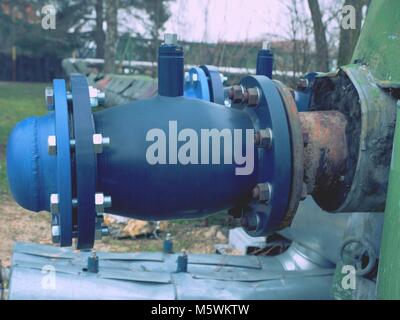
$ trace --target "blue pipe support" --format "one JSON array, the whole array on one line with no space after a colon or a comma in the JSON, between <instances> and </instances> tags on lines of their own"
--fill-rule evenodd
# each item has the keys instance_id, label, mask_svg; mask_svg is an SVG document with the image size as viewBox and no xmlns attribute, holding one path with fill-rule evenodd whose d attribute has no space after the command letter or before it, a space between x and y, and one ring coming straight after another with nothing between
<instances>
[{"instance_id":1,"label":"blue pipe support","mask_svg":"<svg viewBox=\"0 0 400 320\"><path fill-rule=\"evenodd\" d=\"M257 56L256 71L256 75L262 75L267 77L272 80L273 68L274 60L274 56L271 50L267 49L260 49Z\"/></svg>"}]
</instances>

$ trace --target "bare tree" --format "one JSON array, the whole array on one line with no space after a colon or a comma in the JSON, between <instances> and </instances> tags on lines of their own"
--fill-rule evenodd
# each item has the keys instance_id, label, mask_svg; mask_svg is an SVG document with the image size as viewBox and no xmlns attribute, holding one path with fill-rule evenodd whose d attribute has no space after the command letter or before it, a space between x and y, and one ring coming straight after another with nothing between
<instances>
[{"instance_id":1,"label":"bare tree","mask_svg":"<svg viewBox=\"0 0 400 320\"><path fill-rule=\"evenodd\" d=\"M96 58L99 58L104 59L105 51L105 40L106 36L103 28L104 16L104 0L95 0L96 23L95 30L96 55Z\"/></svg>"},{"instance_id":2,"label":"bare tree","mask_svg":"<svg viewBox=\"0 0 400 320\"><path fill-rule=\"evenodd\" d=\"M314 27L314 33L316 49L316 53L317 67L319 71L326 72L330 70L329 63L329 49L327 40L326 35L326 30L325 26L323 22L323 16L318 0L308 0L308 3Z\"/></svg>"},{"instance_id":3,"label":"bare tree","mask_svg":"<svg viewBox=\"0 0 400 320\"><path fill-rule=\"evenodd\" d=\"M361 32L361 28L363 17L363 10L365 5L368 5L369 1L367 0L345 0L344 6L351 5L355 9L356 17L356 29L348 28L350 29L340 28L340 37L338 59L338 66L347 65L345 64L351 63L351 58L353 54L356 45Z\"/></svg>"},{"instance_id":4,"label":"bare tree","mask_svg":"<svg viewBox=\"0 0 400 320\"><path fill-rule=\"evenodd\" d=\"M118 22L117 15L118 17L119 0L106 0L106 18L107 28L105 46L105 54L104 73L115 73L116 66L115 64L117 47L118 35Z\"/></svg>"}]
</instances>

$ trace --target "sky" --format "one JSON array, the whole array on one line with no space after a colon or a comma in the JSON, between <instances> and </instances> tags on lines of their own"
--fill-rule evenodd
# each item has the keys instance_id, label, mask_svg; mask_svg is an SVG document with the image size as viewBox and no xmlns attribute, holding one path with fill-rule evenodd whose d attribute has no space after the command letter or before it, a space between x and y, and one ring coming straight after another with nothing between
<instances>
[{"instance_id":1,"label":"sky","mask_svg":"<svg viewBox=\"0 0 400 320\"><path fill-rule=\"evenodd\" d=\"M184 41L207 42L211 43L222 42L269 41L286 38L292 35L290 31L290 12L288 7L293 1L299 3L298 8L301 17L310 16L307 0L173 0L170 5L171 16L165 25L165 33L178 33L178 38ZM127 13L119 16L121 31L133 31L145 36L148 28L142 23L143 19L132 19L132 14ZM341 5L339 0L318 0L323 11L327 9L331 10L334 6Z\"/></svg>"},{"instance_id":2,"label":"sky","mask_svg":"<svg viewBox=\"0 0 400 320\"><path fill-rule=\"evenodd\" d=\"M232 41L259 40L266 37L266 34L275 34L282 35L284 31L280 25L285 18L285 7L281 0L177 0L171 6L171 19L165 24L166 32L178 33L180 39L190 41L205 41L209 42Z\"/></svg>"}]
</instances>

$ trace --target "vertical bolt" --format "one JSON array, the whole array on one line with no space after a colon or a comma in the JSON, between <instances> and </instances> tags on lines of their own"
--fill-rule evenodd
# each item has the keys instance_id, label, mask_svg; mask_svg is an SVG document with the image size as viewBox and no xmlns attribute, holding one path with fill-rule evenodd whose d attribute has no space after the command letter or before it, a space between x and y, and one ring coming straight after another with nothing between
<instances>
[{"instance_id":1,"label":"vertical bolt","mask_svg":"<svg viewBox=\"0 0 400 320\"><path fill-rule=\"evenodd\" d=\"M177 38L177 34L166 33L164 36L164 44L167 45L177 45L178 40Z\"/></svg>"},{"instance_id":2,"label":"vertical bolt","mask_svg":"<svg viewBox=\"0 0 400 320\"><path fill-rule=\"evenodd\" d=\"M248 88L245 92L243 102L247 103L248 106L254 106L252 107L258 106L260 99L261 96L260 91L257 86L254 88Z\"/></svg>"},{"instance_id":3,"label":"vertical bolt","mask_svg":"<svg viewBox=\"0 0 400 320\"><path fill-rule=\"evenodd\" d=\"M270 50L271 48L271 43L268 41L263 41L262 45L262 49L265 50Z\"/></svg>"},{"instance_id":4,"label":"vertical bolt","mask_svg":"<svg viewBox=\"0 0 400 320\"><path fill-rule=\"evenodd\" d=\"M93 137L93 142L95 153L97 153L98 154L103 152L103 148L104 146L108 146L110 143L110 138L108 137L103 137L103 135L101 134L94 134Z\"/></svg>"},{"instance_id":5,"label":"vertical bolt","mask_svg":"<svg viewBox=\"0 0 400 320\"><path fill-rule=\"evenodd\" d=\"M52 87L46 87L45 90L45 98L47 109L51 111L52 109L53 111L55 106L54 103L54 92Z\"/></svg>"},{"instance_id":6,"label":"vertical bolt","mask_svg":"<svg viewBox=\"0 0 400 320\"><path fill-rule=\"evenodd\" d=\"M260 202L268 202L270 199L272 191L272 188L270 184L268 183L263 183L259 184L254 188L252 193L254 199Z\"/></svg>"},{"instance_id":7,"label":"vertical bolt","mask_svg":"<svg viewBox=\"0 0 400 320\"><path fill-rule=\"evenodd\" d=\"M303 78L299 79L299 80L297 84L297 89L301 91L302 91L306 90L309 86L309 82L306 78Z\"/></svg>"},{"instance_id":8,"label":"vertical bolt","mask_svg":"<svg viewBox=\"0 0 400 320\"><path fill-rule=\"evenodd\" d=\"M48 146L48 151L49 155L56 155L57 153L57 142L56 137L55 135L52 135L48 136L48 142L47 140Z\"/></svg>"},{"instance_id":9,"label":"vertical bolt","mask_svg":"<svg viewBox=\"0 0 400 320\"><path fill-rule=\"evenodd\" d=\"M244 215L241 220L241 226L248 231L255 231L258 229L260 221L259 215L255 213L249 213L245 215Z\"/></svg>"},{"instance_id":10,"label":"vertical bolt","mask_svg":"<svg viewBox=\"0 0 400 320\"><path fill-rule=\"evenodd\" d=\"M262 148L270 148L272 145L272 131L269 129L262 129L256 133L255 136L255 143L257 147Z\"/></svg>"},{"instance_id":11,"label":"vertical bolt","mask_svg":"<svg viewBox=\"0 0 400 320\"><path fill-rule=\"evenodd\" d=\"M99 271L99 259L97 255L95 250L92 250L92 252L90 256L88 257L87 264L87 271L91 273L98 273Z\"/></svg>"},{"instance_id":12,"label":"vertical bolt","mask_svg":"<svg viewBox=\"0 0 400 320\"><path fill-rule=\"evenodd\" d=\"M105 208L109 208L113 205L112 204L111 196L106 196L102 193L96 193L95 196L95 198L96 212L100 213L104 213L105 209Z\"/></svg>"},{"instance_id":13,"label":"vertical bolt","mask_svg":"<svg viewBox=\"0 0 400 320\"><path fill-rule=\"evenodd\" d=\"M177 273L186 273L187 271L188 261L188 257L185 250L182 250L182 255L178 256L177 261Z\"/></svg>"},{"instance_id":14,"label":"vertical bolt","mask_svg":"<svg viewBox=\"0 0 400 320\"><path fill-rule=\"evenodd\" d=\"M52 241L55 245L56 244L60 242L60 226L58 225L54 225L51 227L51 231Z\"/></svg>"},{"instance_id":15,"label":"vertical bolt","mask_svg":"<svg viewBox=\"0 0 400 320\"><path fill-rule=\"evenodd\" d=\"M192 82L198 82L199 78L198 80L198 74L197 73L193 73L192 76Z\"/></svg>"},{"instance_id":16,"label":"vertical bolt","mask_svg":"<svg viewBox=\"0 0 400 320\"><path fill-rule=\"evenodd\" d=\"M59 213L59 195L57 194L51 194L50 197L50 212L54 214Z\"/></svg>"},{"instance_id":17,"label":"vertical bolt","mask_svg":"<svg viewBox=\"0 0 400 320\"><path fill-rule=\"evenodd\" d=\"M105 101L105 93L96 88L92 86L89 86L89 94L91 106L93 108L104 105Z\"/></svg>"}]
</instances>

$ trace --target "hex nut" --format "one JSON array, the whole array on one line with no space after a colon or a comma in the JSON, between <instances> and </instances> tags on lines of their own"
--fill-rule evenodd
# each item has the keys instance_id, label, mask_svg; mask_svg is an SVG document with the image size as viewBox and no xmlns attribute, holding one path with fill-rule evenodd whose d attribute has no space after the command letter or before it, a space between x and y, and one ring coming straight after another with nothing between
<instances>
[{"instance_id":1,"label":"hex nut","mask_svg":"<svg viewBox=\"0 0 400 320\"><path fill-rule=\"evenodd\" d=\"M50 212L54 214L59 213L59 195L57 194L51 194L50 197Z\"/></svg>"},{"instance_id":2,"label":"hex nut","mask_svg":"<svg viewBox=\"0 0 400 320\"><path fill-rule=\"evenodd\" d=\"M306 78L303 78L299 79L299 80L297 84L297 89L301 91L302 91L306 90L309 86L309 82Z\"/></svg>"},{"instance_id":3,"label":"hex nut","mask_svg":"<svg viewBox=\"0 0 400 320\"><path fill-rule=\"evenodd\" d=\"M272 189L271 185L268 183L260 183L262 184L258 184L253 190L253 198L260 202L267 202L270 200Z\"/></svg>"},{"instance_id":4,"label":"hex nut","mask_svg":"<svg viewBox=\"0 0 400 320\"><path fill-rule=\"evenodd\" d=\"M176 45L178 41L178 39L177 34L166 33L164 36L164 43L167 45Z\"/></svg>"},{"instance_id":5,"label":"hex nut","mask_svg":"<svg viewBox=\"0 0 400 320\"><path fill-rule=\"evenodd\" d=\"M233 87L232 85L230 92L229 91L229 96L232 101L232 103L242 103L244 99L245 91L242 85L234 85Z\"/></svg>"},{"instance_id":6,"label":"hex nut","mask_svg":"<svg viewBox=\"0 0 400 320\"><path fill-rule=\"evenodd\" d=\"M104 213L105 209L111 207L112 203L111 202L111 198L110 196L106 196L102 193L96 193L95 196L95 200L96 212L99 213Z\"/></svg>"},{"instance_id":7,"label":"hex nut","mask_svg":"<svg viewBox=\"0 0 400 320\"><path fill-rule=\"evenodd\" d=\"M110 138L108 137L103 137L103 135L101 134L94 134L93 137L93 141L94 149L95 153L102 153L103 151L103 147L110 144Z\"/></svg>"},{"instance_id":8,"label":"hex nut","mask_svg":"<svg viewBox=\"0 0 400 320\"><path fill-rule=\"evenodd\" d=\"M270 148L272 145L272 133L271 129L261 129L256 133L255 140L256 145L260 148Z\"/></svg>"},{"instance_id":9,"label":"hex nut","mask_svg":"<svg viewBox=\"0 0 400 320\"><path fill-rule=\"evenodd\" d=\"M254 88L249 88L246 90L245 97L245 102L246 102L248 106L258 106L258 105L260 101L260 92L257 86Z\"/></svg>"},{"instance_id":10,"label":"hex nut","mask_svg":"<svg viewBox=\"0 0 400 320\"><path fill-rule=\"evenodd\" d=\"M60 226L56 225L53 225L51 229L52 235L53 237L57 237L60 236Z\"/></svg>"},{"instance_id":11,"label":"hex nut","mask_svg":"<svg viewBox=\"0 0 400 320\"><path fill-rule=\"evenodd\" d=\"M46 87L45 92L45 97L46 105L49 111L50 110L54 110L54 92L52 87Z\"/></svg>"},{"instance_id":12,"label":"hex nut","mask_svg":"<svg viewBox=\"0 0 400 320\"><path fill-rule=\"evenodd\" d=\"M56 155L57 153L57 140L55 135L52 135L48 136L48 153L51 155Z\"/></svg>"}]
</instances>

